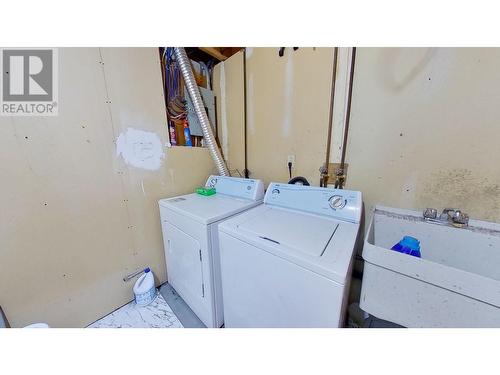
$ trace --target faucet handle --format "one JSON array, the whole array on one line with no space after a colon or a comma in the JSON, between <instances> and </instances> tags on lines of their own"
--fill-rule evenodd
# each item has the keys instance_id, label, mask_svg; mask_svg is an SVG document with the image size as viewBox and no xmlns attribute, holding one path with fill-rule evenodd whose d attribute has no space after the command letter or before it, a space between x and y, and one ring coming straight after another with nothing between
<instances>
[{"instance_id":1,"label":"faucet handle","mask_svg":"<svg viewBox=\"0 0 500 375\"><path fill-rule=\"evenodd\" d=\"M423 217L426 219L436 219L437 217L437 209L433 208L426 208L423 213Z\"/></svg>"},{"instance_id":2,"label":"faucet handle","mask_svg":"<svg viewBox=\"0 0 500 375\"><path fill-rule=\"evenodd\" d=\"M464 213L459 210L455 210L452 216L451 217L451 221L452 219L453 223L458 224L465 226L467 226L468 225L469 217L466 213Z\"/></svg>"},{"instance_id":3,"label":"faucet handle","mask_svg":"<svg viewBox=\"0 0 500 375\"><path fill-rule=\"evenodd\" d=\"M444 208L442 212L439 217L441 221L442 220L452 220L454 213L459 210L455 208Z\"/></svg>"}]
</instances>

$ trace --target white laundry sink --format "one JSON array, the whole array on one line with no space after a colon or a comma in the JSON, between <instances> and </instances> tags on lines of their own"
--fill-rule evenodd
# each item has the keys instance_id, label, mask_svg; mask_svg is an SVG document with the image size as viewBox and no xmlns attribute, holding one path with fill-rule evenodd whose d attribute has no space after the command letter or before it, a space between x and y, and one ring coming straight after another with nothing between
<instances>
[{"instance_id":1,"label":"white laundry sink","mask_svg":"<svg viewBox=\"0 0 500 375\"><path fill-rule=\"evenodd\" d=\"M377 317L408 327L500 327L500 224L471 220L468 227L460 228L427 222L423 218L421 212L376 206L364 244L363 255L365 262L360 305L363 310ZM419 239L422 257L420 258L390 250L405 234Z\"/></svg>"}]
</instances>

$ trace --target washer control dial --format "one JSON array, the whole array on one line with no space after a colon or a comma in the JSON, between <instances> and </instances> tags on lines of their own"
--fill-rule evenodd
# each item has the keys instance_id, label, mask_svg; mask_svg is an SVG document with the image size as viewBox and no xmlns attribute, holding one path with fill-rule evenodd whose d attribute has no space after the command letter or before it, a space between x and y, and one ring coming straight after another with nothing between
<instances>
[{"instance_id":1,"label":"washer control dial","mask_svg":"<svg viewBox=\"0 0 500 375\"><path fill-rule=\"evenodd\" d=\"M340 195L334 195L329 198L329 204L332 209L342 209L346 204L346 200Z\"/></svg>"}]
</instances>

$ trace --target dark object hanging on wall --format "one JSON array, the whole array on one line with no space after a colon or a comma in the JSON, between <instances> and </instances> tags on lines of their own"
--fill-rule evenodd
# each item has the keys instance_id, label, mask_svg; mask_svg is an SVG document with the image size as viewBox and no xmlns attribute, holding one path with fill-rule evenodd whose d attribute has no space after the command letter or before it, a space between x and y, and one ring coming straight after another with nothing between
<instances>
[{"instance_id":1,"label":"dark object hanging on wall","mask_svg":"<svg viewBox=\"0 0 500 375\"><path fill-rule=\"evenodd\" d=\"M311 186L310 185L308 181L305 177L299 176L293 178L287 183L290 184L295 184L307 186Z\"/></svg>"},{"instance_id":2,"label":"dark object hanging on wall","mask_svg":"<svg viewBox=\"0 0 500 375\"><path fill-rule=\"evenodd\" d=\"M278 53L280 57L283 57L284 56L284 52L286 47L281 47L280 46L279 51ZM299 47L293 47L294 52L295 51L299 49Z\"/></svg>"}]
</instances>

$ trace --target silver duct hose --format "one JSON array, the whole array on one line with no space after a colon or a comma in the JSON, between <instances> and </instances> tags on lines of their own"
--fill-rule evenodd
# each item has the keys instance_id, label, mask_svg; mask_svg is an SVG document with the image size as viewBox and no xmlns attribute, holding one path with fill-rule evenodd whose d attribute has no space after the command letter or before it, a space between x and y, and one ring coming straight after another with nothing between
<instances>
[{"instance_id":1,"label":"silver duct hose","mask_svg":"<svg viewBox=\"0 0 500 375\"><path fill-rule=\"evenodd\" d=\"M188 58L184 48L180 47L176 47L174 50L176 59L178 63L184 79L184 81L192 102L203 133L204 139L209 150L211 156L217 168L218 172L221 176L231 176L216 142L209 119L205 110L204 104L192 70L189 58Z\"/></svg>"}]
</instances>

